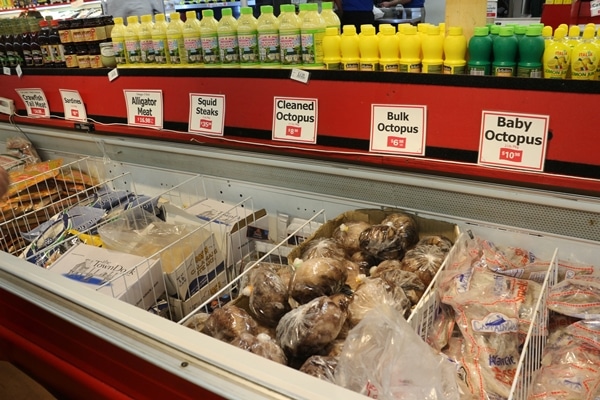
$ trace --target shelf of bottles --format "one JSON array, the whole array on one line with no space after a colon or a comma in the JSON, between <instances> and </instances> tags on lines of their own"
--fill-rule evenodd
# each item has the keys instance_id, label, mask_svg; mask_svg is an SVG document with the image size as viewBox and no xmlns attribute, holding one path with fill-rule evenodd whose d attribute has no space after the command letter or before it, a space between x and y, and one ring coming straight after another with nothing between
<instances>
[{"instance_id":1,"label":"shelf of bottles","mask_svg":"<svg viewBox=\"0 0 600 400\"><path fill-rule=\"evenodd\" d=\"M189 3L179 4L175 6L175 11L185 11L206 8L236 7L240 7L245 5L240 1L198 1L193 3ZM246 5L250 6L254 6L256 4L255 0L248 0Z\"/></svg>"}]
</instances>

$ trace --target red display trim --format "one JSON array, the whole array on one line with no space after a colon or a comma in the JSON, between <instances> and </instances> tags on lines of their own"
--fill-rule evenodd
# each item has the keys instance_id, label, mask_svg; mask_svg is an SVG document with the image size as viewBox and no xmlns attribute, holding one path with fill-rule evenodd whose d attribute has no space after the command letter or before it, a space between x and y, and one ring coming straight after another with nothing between
<instances>
[{"instance_id":1,"label":"red display trim","mask_svg":"<svg viewBox=\"0 0 600 400\"><path fill-rule=\"evenodd\" d=\"M113 400L134 398L195 399L218 400L223 398L202 388L171 374L147 362L56 316L13 294L0 289L0 358L11 362L29 375L57 397L61 399L109 399Z\"/></svg>"}]
</instances>

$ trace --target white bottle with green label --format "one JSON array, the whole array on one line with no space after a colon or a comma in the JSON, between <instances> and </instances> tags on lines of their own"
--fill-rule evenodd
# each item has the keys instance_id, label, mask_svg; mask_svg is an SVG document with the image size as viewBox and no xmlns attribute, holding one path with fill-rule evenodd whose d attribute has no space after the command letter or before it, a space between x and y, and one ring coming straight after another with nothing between
<instances>
[{"instance_id":1,"label":"white bottle with green label","mask_svg":"<svg viewBox=\"0 0 600 400\"><path fill-rule=\"evenodd\" d=\"M300 28L300 20L295 12L295 6L292 4L285 4L281 5L281 12L278 18L279 20L279 31L280 53L281 64L282 68L293 68L302 65L301 43Z\"/></svg>"},{"instance_id":2,"label":"white bottle with green label","mask_svg":"<svg viewBox=\"0 0 600 400\"><path fill-rule=\"evenodd\" d=\"M268 5L264 5L260 7L261 13L257 21L258 43L260 66L262 68L280 68L281 64L280 57L279 28L279 22L273 13L273 7Z\"/></svg>"},{"instance_id":3,"label":"white bottle with green label","mask_svg":"<svg viewBox=\"0 0 600 400\"><path fill-rule=\"evenodd\" d=\"M202 55L202 49L200 35L200 22L197 18L196 11L186 11L186 20L183 26L183 39L185 52L182 55L188 67L201 67L203 62Z\"/></svg>"},{"instance_id":4,"label":"white bottle with green label","mask_svg":"<svg viewBox=\"0 0 600 400\"><path fill-rule=\"evenodd\" d=\"M303 17L301 29L302 56L303 68L318 69L324 68L323 57L323 48L322 44L325 33L326 25L325 21L318 12L318 3L306 3L306 12Z\"/></svg>"},{"instance_id":5,"label":"white bottle with green label","mask_svg":"<svg viewBox=\"0 0 600 400\"><path fill-rule=\"evenodd\" d=\"M218 38L217 31L218 23L214 16L213 10L205 9L202 12L202 18L200 22L200 31L202 47L202 54L205 67L220 67L221 65L220 53L218 43Z\"/></svg>"},{"instance_id":6,"label":"white bottle with green label","mask_svg":"<svg viewBox=\"0 0 600 400\"><path fill-rule=\"evenodd\" d=\"M240 16L237 21L238 22L237 37L238 41L240 66L243 68L252 68L259 65L257 30L257 21L253 14L253 9L250 7L240 7Z\"/></svg>"},{"instance_id":7,"label":"white bottle with green label","mask_svg":"<svg viewBox=\"0 0 600 400\"><path fill-rule=\"evenodd\" d=\"M169 15L170 21L167 27L167 38L168 50L171 66L178 67L185 63L185 57L183 57L185 50L183 38L183 22L181 21L179 13L175 12Z\"/></svg>"},{"instance_id":8,"label":"white bottle with green label","mask_svg":"<svg viewBox=\"0 0 600 400\"><path fill-rule=\"evenodd\" d=\"M224 68L240 68L239 55L239 48L237 36L237 30L238 24L237 20L233 17L231 8L224 8L221 10L222 16L218 23L217 31L218 39L218 44L220 52L221 66Z\"/></svg>"},{"instance_id":9,"label":"white bottle with green label","mask_svg":"<svg viewBox=\"0 0 600 400\"><path fill-rule=\"evenodd\" d=\"M155 22L152 29L152 39L154 51L154 61L156 66L166 66L170 65L170 59L168 50L167 31L168 24L165 19L165 14L156 14L154 18L155 18Z\"/></svg>"}]
</instances>

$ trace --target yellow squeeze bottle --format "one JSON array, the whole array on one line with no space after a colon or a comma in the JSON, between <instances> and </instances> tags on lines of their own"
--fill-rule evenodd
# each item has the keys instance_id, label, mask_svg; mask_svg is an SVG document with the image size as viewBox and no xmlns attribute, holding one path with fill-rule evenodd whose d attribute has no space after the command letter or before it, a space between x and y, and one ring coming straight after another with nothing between
<instances>
[{"instance_id":1,"label":"yellow squeeze bottle","mask_svg":"<svg viewBox=\"0 0 600 400\"><path fill-rule=\"evenodd\" d=\"M353 71L359 71L360 61L359 39L354 25L344 25L342 28L342 34L340 39L341 60L342 70Z\"/></svg>"},{"instance_id":2,"label":"yellow squeeze bottle","mask_svg":"<svg viewBox=\"0 0 600 400\"><path fill-rule=\"evenodd\" d=\"M399 38L396 34L395 29L392 25L380 25L379 46L379 51L380 57L379 62L381 72L399 72Z\"/></svg>"},{"instance_id":3,"label":"yellow squeeze bottle","mask_svg":"<svg viewBox=\"0 0 600 400\"><path fill-rule=\"evenodd\" d=\"M379 47L378 38L375 33L375 26L368 24L361 25L361 32L359 36L360 64L360 71L379 71Z\"/></svg>"},{"instance_id":4,"label":"yellow squeeze bottle","mask_svg":"<svg viewBox=\"0 0 600 400\"><path fill-rule=\"evenodd\" d=\"M421 47L421 38L417 31L417 28L413 26L407 26L403 28L403 37L402 35L399 42L400 58L399 62L400 72L417 73L421 73L421 59L420 55Z\"/></svg>"},{"instance_id":5,"label":"yellow squeeze bottle","mask_svg":"<svg viewBox=\"0 0 600 400\"><path fill-rule=\"evenodd\" d=\"M153 66L154 62L154 51L152 37L152 32L153 24L151 15L144 15L140 17L142 22L140 26L138 34L140 46L140 63L145 67L149 67Z\"/></svg>"},{"instance_id":6,"label":"yellow squeeze bottle","mask_svg":"<svg viewBox=\"0 0 600 400\"><path fill-rule=\"evenodd\" d=\"M152 29L152 38L154 53L154 61L156 66L166 66L170 65L170 59L168 49L167 32L167 28L168 24L165 19L165 14L155 14L155 22Z\"/></svg>"},{"instance_id":7,"label":"yellow squeeze bottle","mask_svg":"<svg viewBox=\"0 0 600 400\"><path fill-rule=\"evenodd\" d=\"M429 26L426 35L423 36L422 47L422 73L443 73L443 50L444 38L439 33L439 26Z\"/></svg>"},{"instance_id":8,"label":"yellow squeeze bottle","mask_svg":"<svg viewBox=\"0 0 600 400\"><path fill-rule=\"evenodd\" d=\"M117 67L127 67L127 61L124 35L125 31L125 26L123 22L123 18L119 17L114 17L114 26L111 33L111 38L113 45L113 50L115 57Z\"/></svg>"},{"instance_id":9,"label":"yellow squeeze bottle","mask_svg":"<svg viewBox=\"0 0 600 400\"><path fill-rule=\"evenodd\" d=\"M574 47L571 52L571 79L578 80L597 80L596 72L599 62L599 51L598 47L594 42L594 28L585 28L583 34L581 42Z\"/></svg>"},{"instance_id":10,"label":"yellow squeeze bottle","mask_svg":"<svg viewBox=\"0 0 600 400\"><path fill-rule=\"evenodd\" d=\"M568 70L570 67L570 60L571 50L564 39L567 33L565 29L559 27L554 33L554 37L545 47L543 58L543 70L544 78L555 79L566 79Z\"/></svg>"},{"instance_id":11,"label":"yellow squeeze bottle","mask_svg":"<svg viewBox=\"0 0 600 400\"><path fill-rule=\"evenodd\" d=\"M327 27L325 36L323 40L324 63L325 69L330 70L337 70L341 69L341 42L340 35L336 32L338 31L336 27Z\"/></svg>"},{"instance_id":12,"label":"yellow squeeze bottle","mask_svg":"<svg viewBox=\"0 0 600 400\"><path fill-rule=\"evenodd\" d=\"M128 16L127 19L127 25L124 31L124 36L126 52L126 56L128 60L128 64L131 66L138 66L141 60L140 57L140 48L139 33L140 25L138 16Z\"/></svg>"},{"instance_id":13,"label":"yellow squeeze bottle","mask_svg":"<svg viewBox=\"0 0 600 400\"><path fill-rule=\"evenodd\" d=\"M170 13L170 18L171 22L168 24L166 32L169 56L171 65L179 67L186 62L185 57L183 57L185 50L183 38L183 23L178 12Z\"/></svg>"},{"instance_id":14,"label":"yellow squeeze bottle","mask_svg":"<svg viewBox=\"0 0 600 400\"><path fill-rule=\"evenodd\" d=\"M186 20L182 28L183 41L185 50L182 56L185 60L185 64L189 67L201 67L203 62L202 55L202 47L200 37L200 22L197 18L196 11L186 11Z\"/></svg>"},{"instance_id":15,"label":"yellow squeeze bottle","mask_svg":"<svg viewBox=\"0 0 600 400\"><path fill-rule=\"evenodd\" d=\"M252 68L259 65L257 30L257 19L253 16L251 7L240 7L240 16L238 19L237 37L238 41L240 65L243 68Z\"/></svg>"},{"instance_id":16,"label":"yellow squeeze bottle","mask_svg":"<svg viewBox=\"0 0 600 400\"><path fill-rule=\"evenodd\" d=\"M221 66L224 68L240 68L238 41L237 36L237 28L238 24L237 20L233 17L231 8L224 8L221 10L222 16L217 25L217 29L218 45L220 53Z\"/></svg>"},{"instance_id":17,"label":"yellow squeeze bottle","mask_svg":"<svg viewBox=\"0 0 600 400\"><path fill-rule=\"evenodd\" d=\"M464 74L466 69L466 63L467 41L463 33L462 27L453 27L448 28L448 34L444 40L444 53L443 70L444 74Z\"/></svg>"}]
</instances>

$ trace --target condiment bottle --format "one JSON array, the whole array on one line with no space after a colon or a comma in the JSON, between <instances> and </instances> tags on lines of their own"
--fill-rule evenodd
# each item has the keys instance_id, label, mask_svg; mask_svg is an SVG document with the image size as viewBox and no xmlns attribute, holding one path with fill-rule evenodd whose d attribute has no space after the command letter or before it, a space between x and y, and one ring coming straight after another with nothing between
<instances>
[{"instance_id":1,"label":"condiment bottle","mask_svg":"<svg viewBox=\"0 0 600 400\"><path fill-rule=\"evenodd\" d=\"M423 36L422 47L422 73L443 73L443 67L444 37L440 35L440 31L438 26L429 25L427 30L427 34Z\"/></svg>"},{"instance_id":2,"label":"condiment bottle","mask_svg":"<svg viewBox=\"0 0 600 400\"><path fill-rule=\"evenodd\" d=\"M155 14L155 21L152 30L152 37L154 53L154 61L157 66L166 66L170 64L169 52L168 50L167 31L168 23L166 22L164 14ZM115 57L117 56L115 52Z\"/></svg>"},{"instance_id":3,"label":"condiment bottle","mask_svg":"<svg viewBox=\"0 0 600 400\"><path fill-rule=\"evenodd\" d=\"M231 8L224 8L221 10L222 16L217 25L217 30L218 46L220 53L221 68L240 68L238 43L237 36L237 20L233 17Z\"/></svg>"},{"instance_id":4,"label":"condiment bottle","mask_svg":"<svg viewBox=\"0 0 600 400\"><path fill-rule=\"evenodd\" d=\"M261 68L278 68L281 66L280 55L279 32L279 22L273 13L273 7L269 5L264 5L260 7L261 13L257 20L257 35L259 55L260 65Z\"/></svg>"},{"instance_id":5,"label":"condiment bottle","mask_svg":"<svg viewBox=\"0 0 600 400\"><path fill-rule=\"evenodd\" d=\"M124 36L127 61L128 65L137 67L141 62L141 54L139 36L140 25L138 16L127 16L127 25L124 31Z\"/></svg>"},{"instance_id":6,"label":"condiment bottle","mask_svg":"<svg viewBox=\"0 0 600 400\"><path fill-rule=\"evenodd\" d=\"M306 7L306 13L301 22L302 63L304 68L317 69L323 68L323 53L322 42L325 35L326 22L325 21L318 12L318 4L314 3L308 3Z\"/></svg>"},{"instance_id":7,"label":"condiment bottle","mask_svg":"<svg viewBox=\"0 0 600 400\"><path fill-rule=\"evenodd\" d=\"M528 26L525 35L519 42L519 59L517 69L517 76L521 77L538 78L542 78L543 74L543 70L542 61L545 48L545 42L541 34L541 28L534 26Z\"/></svg>"},{"instance_id":8,"label":"condiment bottle","mask_svg":"<svg viewBox=\"0 0 600 400\"><path fill-rule=\"evenodd\" d=\"M141 66L146 67L150 67L154 65L154 51L152 35L153 24L152 19L152 15L142 15L140 18L141 22L138 33L139 42L140 50L140 62Z\"/></svg>"},{"instance_id":9,"label":"condiment bottle","mask_svg":"<svg viewBox=\"0 0 600 400\"><path fill-rule=\"evenodd\" d=\"M323 40L324 62L324 66L326 70L337 70L341 69L341 42L340 35L337 33L338 29L334 26L326 28L326 35Z\"/></svg>"},{"instance_id":10,"label":"condiment bottle","mask_svg":"<svg viewBox=\"0 0 600 400\"><path fill-rule=\"evenodd\" d=\"M243 68L252 68L258 66L259 62L257 28L257 19L253 16L251 7L240 7L240 16L238 19L238 24L237 35L239 50L240 66Z\"/></svg>"},{"instance_id":11,"label":"condiment bottle","mask_svg":"<svg viewBox=\"0 0 600 400\"><path fill-rule=\"evenodd\" d=\"M420 55L421 49L421 38L415 26L405 26L403 29L403 35L400 36L399 43L400 55L399 64L400 72L417 73L421 73L421 59Z\"/></svg>"},{"instance_id":12,"label":"condiment bottle","mask_svg":"<svg viewBox=\"0 0 600 400\"><path fill-rule=\"evenodd\" d=\"M166 33L170 63L173 67L177 66L178 67L185 63L186 61L183 56L185 51L183 37L183 23L178 12L174 12L170 14L170 21L167 27Z\"/></svg>"},{"instance_id":13,"label":"condiment bottle","mask_svg":"<svg viewBox=\"0 0 600 400\"><path fill-rule=\"evenodd\" d=\"M115 25L111 33L111 38L113 45L113 49L117 67L127 67L127 61L124 35L125 31L125 27L123 23L123 18L119 17L115 17L114 20Z\"/></svg>"},{"instance_id":14,"label":"condiment bottle","mask_svg":"<svg viewBox=\"0 0 600 400\"><path fill-rule=\"evenodd\" d=\"M557 79L566 79L568 70L570 67L571 49L564 39L566 37L567 31L563 28L557 28L554 33L554 37L545 47L543 58L543 66L544 78Z\"/></svg>"},{"instance_id":15,"label":"condiment bottle","mask_svg":"<svg viewBox=\"0 0 600 400\"><path fill-rule=\"evenodd\" d=\"M202 47L202 56L205 67L217 68L221 66L220 54L218 36L218 22L214 17L214 11L205 9L202 12L202 18L200 21L200 32Z\"/></svg>"},{"instance_id":16,"label":"condiment bottle","mask_svg":"<svg viewBox=\"0 0 600 400\"><path fill-rule=\"evenodd\" d=\"M518 51L518 41L513 32L513 27L507 26L501 26L498 38L495 39L493 43L493 52L492 75L503 77L508 77L515 76L517 64L516 59Z\"/></svg>"},{"instance_id":17,"label":"condiment bottle","mask_svg":"<svg viewBox=\"0 0 600 400\"><path fill-rule=\"evenodd\" d=\"M360 58L359 39L355 25L344 25L342 28L342 33L340 42L341 58L342 70L353 71L359 71L360 65Z\"/></svg>"},{"instance_id":18,"label":"condiment bottle","mask_svg":"<svg viewBox=\"0 0 600 400\"><path fill-rule=\"evenodd\" d=\"M186 59L186 63L188 67L201 67L203 62L202 53L202 47L200 31L200 22L197 17L196 11L191 10L186 12L186 20L183 26L183 39L185 51L182 56Z\"/></svg>"},{"instance_id":19,"label":"condiment bottle","mask_svg":"<svg viewBox=\"0 0 600 400\"><path fill-rule=\"evenodd\" d=\"M489 35L487 27L474 27L474 34L469 41L468 46L468 51L469 59L467 63L467 73L470 75L490 75L491 73L492 52L493 40L491 36Z\"/></svg>"},{"instance_id":20,"label":"condiment bottle","mask_svg":"<svg viewBox=\"0 0 600 400\"><path fill-rule=\"evenodd\" d=\"M448 30L448 34L444 39L444 55L443 70L444 74L454 74L461 75L465 73L466 67L467 40L463 33L462 27L452 26Z\"/></svg>"},{"instance_id":21,"label":"condiment bottle","mask_svg":"<svg viewBox=\"0 0 600 400\"><path fill-rule=\"evenodd\" d=\"M302 64L301 29L301 22L295 12L295 6L292 4L283 4L280 9L281 11L278 18L279 22L280 57L282 68L293 68Z\"/></svg>"}]
</instances>

